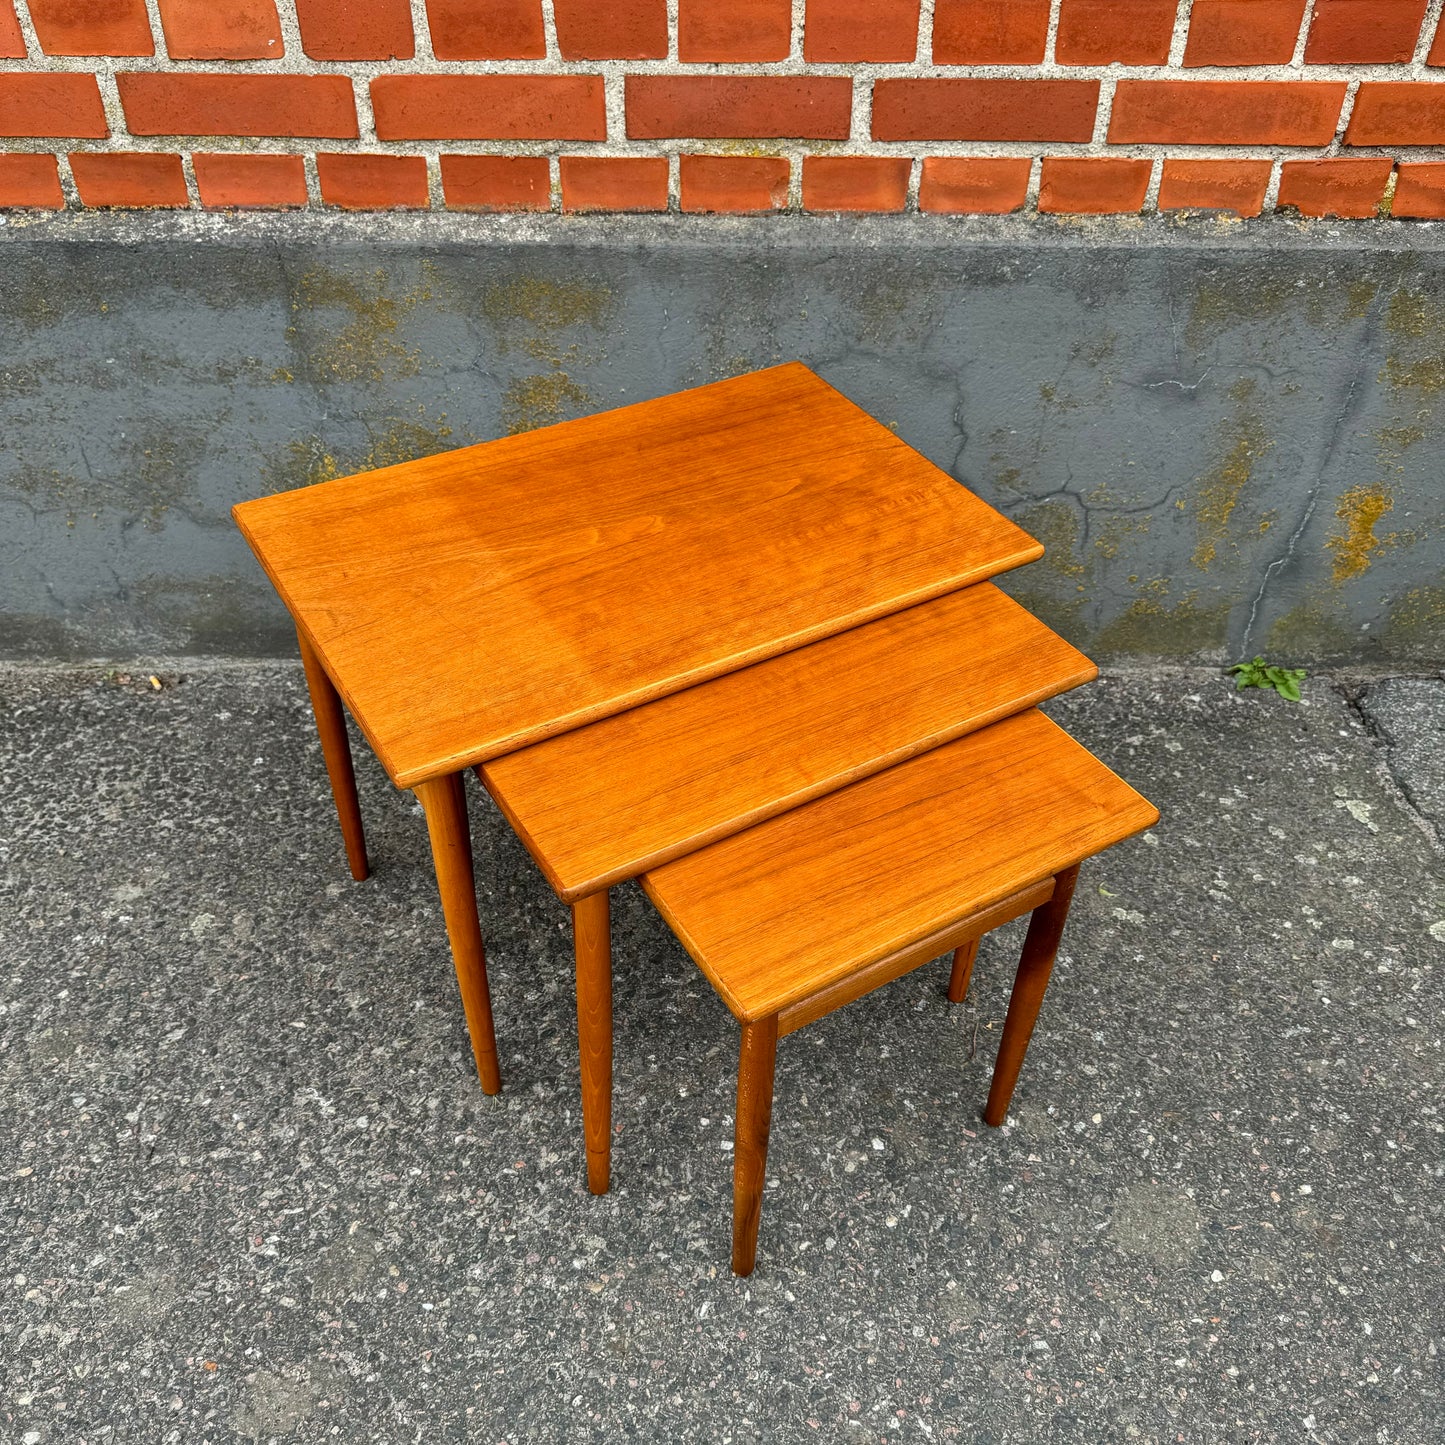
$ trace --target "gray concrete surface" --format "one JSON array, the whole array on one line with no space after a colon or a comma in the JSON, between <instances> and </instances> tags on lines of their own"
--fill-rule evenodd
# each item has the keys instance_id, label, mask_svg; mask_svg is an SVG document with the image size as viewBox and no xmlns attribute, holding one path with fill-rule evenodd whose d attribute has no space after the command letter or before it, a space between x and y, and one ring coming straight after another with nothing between
<instances>
[{"instance_id":1,"label":"gray concrete surface","mask_svg":"<svg viewBox=\"0 0 1445 1445\"><path fill-rule=\"evenodd\" d=\"M1360 687L1353 695L1363 718L1384 745L1390 770L1409 802L1428 822L1445 845L1445 673L1419 677L1391 677Z\"/></svg>"},{"instance_id":2,"label":"gray concrete surface","mask_svg":"<svg viewBox=\"0 0 1445 1445\"><path fill-rule=\"evenodd\" d=\"M618 897L616 1187L599 1201L583 1185L568 941L563 912L486 800L473 794L473 817L506 1091L488 1100L476 1088L416 807L366 760L360 777L376 872L366 885L349 882L297 668L177 663L145 675L35 669L0 672L0 1439L19 1442L615 1441L1317 1442L1425 1445L1445 1435L1441 967L1445 960L1445 859L1391 771L1413 767L1397 744L1416 724L1392 711L1394 746L1321 676L1299 707L1195 669L1109 675L1052 710L1164 810L1159 827L1088 866L1008 1128L990 1132L978 1119L1019 937L1015 927L986 941L969 1002L949 1008L941 961L783 1042L758 1274L740 1283L727 1270L735 1026L637 890ZM1411 688L1421 728L1445 718L1445 683Z\"/></svg>"},{"instance_id":3,"label":"gray concrete surface","mask_svg":"<svg viewBox=\"0 0 1445 1445\"><path fill-rule=\"evenodd\" d=\"M248 656L288 653L293 643L280 608L228 519L234 501L619 405L798 357L1048 544L1048 559L1007 584L1093 656L1231 659L1263 651L1287 663L1335 660L1407 670L1438 662L1445 625L1445 503L1436 476L1445 419L1445 226L1415 223L1028 218L718 219L76 215L0 226L0 656L129 658L143 651Z\"/></svg>"}]
</instances>

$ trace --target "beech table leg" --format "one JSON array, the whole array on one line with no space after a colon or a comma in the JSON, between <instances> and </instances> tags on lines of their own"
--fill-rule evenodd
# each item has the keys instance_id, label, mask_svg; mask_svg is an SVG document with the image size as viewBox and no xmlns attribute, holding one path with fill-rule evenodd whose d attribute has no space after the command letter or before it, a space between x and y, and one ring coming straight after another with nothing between
<instances>
[{"instance_id":1,"label":"beech table leg","mask_svg":"<svg viewBox=\"0 0 1445 1445\"><path fill-rule=\"evenodd\" d=\"M497 1094L501 1087L486 968L477 907L465 792L461 774L453 774L417 784L414 790L426 813L438 886L481 1087L486 1094Z\"/></svg>"},{"instance_id":2,"label":"beech table leg","mask_svg":"<svg viewBox=\"0 0 1445 1445\"><path fill-rule=\"evenodd\" d=\"M1008 1008L984 1117L992 1127L1003 1124L1051 973L1079 871L1076 865L1056 875L1054 892L1050 900L1033 910Z\"/></svg>"},{"instance_id":3,"label":"beech table leg","mask_svg":"<svg viewBox=\"0 0 1445 1445\"><path fill-rule=\"evenodd\" d=\"M349 741L342 704L338 693L307 640L298 630L298 642L325 762L338 815L350 869L354 880L363 881L370 875Z\"/></svg>"},{"instance_id":4,"label":"beech table leg","mask_svg":"<svg viewBox=\"0 0 1445 1445\"><path fill-rule=\"evenodd\" d=\"M956 949L953 960L952 969L947 995L950 1002L961 1003L965 1000L981 940L976 938L965 943Z\"/></svg>"},{"instance_id":5,"label":"beech table leg","mask_svg":"<svg viewBox=\"0 0 1445 1445\"><path fill-rule=\"evenodd\" d=\"M774 1082L778 1019L776 1015L743 1025L740 1053L734 1151L734 1203L732 1269L737 1276L750 1275L754 1268L769 1139Z\"/></svg>"},{"instance_id":6,"label":"beech table leg","mask_svg":"<svg viewBox=\"0 0 1445 1445\"><path fill-rule=\"evenodd\" d=\"M594 1194L605 1194L609 1188L612 1085L612 1012L609 892L604 889L573 904L573 916L583 1120L589 1190Z\"/></svg>"}]
</instances>

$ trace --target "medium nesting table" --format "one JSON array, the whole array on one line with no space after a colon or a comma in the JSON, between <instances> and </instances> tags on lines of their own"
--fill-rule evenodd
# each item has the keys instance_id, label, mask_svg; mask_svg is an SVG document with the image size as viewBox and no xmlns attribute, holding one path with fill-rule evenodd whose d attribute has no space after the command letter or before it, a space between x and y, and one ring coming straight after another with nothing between
<instances>
[{"instance_id":1,"label":"medium nesting table","mask_svg":"<svg viewBox=\"0 0 1445 1445\"><path fill-rule=\"evenodd\" d=\"M425 811L443 910L482 1088L494 1094L501 1084L474 883L462 772L541 741L953 593L1041 556L1042 547L800 364L789 364L550 428L240 504L232 514L294 620L352 874L365 879L368 867L342 706L349 710L395 786L414 790ZM735 826L776 811L753 804ZM842 771L853 778L870 769L855 758Z\"/></svg>"}]
</instances>

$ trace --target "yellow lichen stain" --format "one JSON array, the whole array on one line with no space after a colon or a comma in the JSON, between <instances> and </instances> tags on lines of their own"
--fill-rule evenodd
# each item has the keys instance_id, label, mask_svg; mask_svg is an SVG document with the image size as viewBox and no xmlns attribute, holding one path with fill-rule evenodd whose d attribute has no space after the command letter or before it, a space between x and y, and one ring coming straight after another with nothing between
<instances>
[{"instance_id":1,"label":"yellow lichen stain","mask_svg":"<svg viewBox=\"0 0 1445 1445\"><path fill-rule=\"evenodd\" d=\"M1261 515L1258 525L1258 531L1260 535L1264 535L1274 526L1278 519L1278 513L1276 509L1272 509Z\"/></svg>"},{"instance_id":2,"label":"yellow lichen stain","mask_svg":"<svg viewBox=\"0 0 1445 1445\"><path fill-rule=\"evenodd\" d=\"M1054 385L1045 383L1039 386L1039 394L1042 401L1047 405L1065 411L1077 409L1080 405L1079 400L1071 395L1061 394Z\"/></svg>"},{"instance_id":3,"label":"yellow lichen stain","mask_svg":"<svg viewBox=\"0 0 1445 1445\"><path fill-rule=\"evenodd\" d=\"M319 439L297 440L288 444L286 460L267 467L266 473L275 490L288 490L407 462L448 449L454 432L443 417L434 422L416 422L394 417L385 420L369 437L365 448L357 452L347 450L339 457L323 447ZM424 409L418 407L418 414L425 417Z\"/></svg>"},{"instance_id":4,"label":"yellow lichen stain","mask_svg":"<svg viewBox=\"0 0 1445 1445\"><path fill-rule=\"evenodd\" d=\"M523 276L509 281L492 283L483 290L481 312L497 329L499 344L504 351L514 343L534 358L560 365L563 353L558 350L557 339L560 332L583 326L599 330L606 321L616 300L609 286L585 281L561 282L538 276ZM519 338L511 333L514 323L521 323L533 333Z\"/></svg>"},{"instance_id":5,"label":"yellow lichen stain","mask_svg":"<svg viewBox=\"0 0 1445 1445\"><path fill-rule=\"evenodd\" d=\"M1195 510L1199 538L1192 560L1197 569L1207 570L1216 558L1219 544L1224 541L1234 512L1245 489L1252 477L1255 463L1273 446L1257 416L1247 415L1237 419L1233 443L1220 465L1202 479L1197 495Z\"/></svg>"},{"instance_id":6,"label":"yellow lichen stain","mask_svg":"<svg viewBox=\"0 0 1445 1445\"><path fill-rule=\"evenodd\" d=\"M1385 331L1404 342L1403 353L1388 356L1379 378L1394 388L1415 390L1433 397L1445 390L1445 301L1428 291L1401 289L1391 295L1385 318Z\"/></svg>"},{"instance_id":7,"label":"yellow lichen stain","mask_svg":"<svg viewBox=\"0 0 1445 1445\"><path fill-rule=\"evenodd\" d=\"M1426 438L1426 432L1424 427L1417 425L1384 427L1374 433L1382 459L1392 459L1402 456L1407 449Z\"/></svg>"},{"instance_id":8,"label":"yellow lichen stain","mask_svg":"<svg viewBox=\"0 0 1445 1445\"><path fill-rule=\"evenodd\" d=\"M1395 336L1417 338L1441 334L1445 329L1445 305L1426 292L1402 289L1392 293L1385 317L1385 329Z\"/></svg>"},{"instance_id":9,"label":"yellow lichen stain","mask_svg":"<svg viewBox=\"0 0 1445 1445\"><path fill-rule=\"evenodd\" d=\"M1295 288L1282 279L1260 279L1250 275L1219 282L1201 285L1194 296L1186 334L1191 345L1198 346L1211 335L1219 333L1240 322L1272 318L1284 311L1293 298Z\"/></svg>"},{"instance_id":10,"label":"yellow lichen stain","mask_svg":"<svg viewBox=\"0 0 1445 1445\"><path fill-rule=\"evenodd\" d=\"M1019 524L1045 546L1045 555L1038 565L1062 578L1074 579L1083 575L1086 569L1078 557L1079 521L1075 507L1064 501L1056 500L1037 504L1019 517Z\"/></svg>"},{"instance_id":11,"label":"yellow lichen stain","mask_svg":"<svg viewBox=\"0 0 1445 1445\"><path fill-rule=\"evenodd\" d=\"M1325 542L1333 557L1333 582L1337 586L1367 571L1375 557L1399 540L1397 533L1381 538L1376 535L1376 528L1381 520L1394 506L1393 498L1382 484L1358 485L1341 494L1336 507L1336 516L1343 526Z\"/></svg>"},{"instance_id":12,"label":"yellow lichen stain","mask_svg":"<svg viewBox=\"0 0 1445 1445\"><path fill-rule=\"evenodd\" d=\"M267 468L267 475L279 490L288 490L331 480L350 473L351 468L343 468L334 455L322 449L318 441L293 440L287 447L289 461Z\"/></svg>"},{"instance_id":13,"label":"yellow lichen stain","mask_svg":"<svg viewBox=\"0 0 1445 1445\"><path fill-rule=\"evenodd\" d=\"M293 372L288 367L276 367L268 378L274 383L280 383L289 384L294 383L295 377Z\"/></svg>"},{"instance_id":14,"label":"yellow lichen stain","mask_svg":"<svg viewBox=\"0 0 1445 1445\"><path fill-rule=\"evenodd\" d=\"M314 379L325 382L359 382L410 377L421 371L421 353L400 343L397 336L402 318L415 306L432 298L431 288L424 286L396 296L386 272L378 269L358 278L315 267L300 278L292 297L292 310L299 318L286 332L293 341L308 339L319 326L315 314L338 308L352 312L353 319L316 346L303 360L303 367Z\"/></svg>"},{"instance_id":15,"label":"yellow lichen stain","mask_svg":"<svg viewBox=\"0 0 1445 1445\"><path fill-rule=\"evenodd\" d=\"M1238 379L1228 388L1228 395L1235 401L1241 403L1251 398L1257 392L1257 383L1254 377L1246 376Z\"/></svg>"},{"instance_id":16,"label":"yellow lichen stain","mask_svg":"<svg viewBox=\"0 0 1445 1445\"><path fill-rule=\"evenodd\" d=\"M512 379L506 388L502 400L502 421L508 436L551 424L577 414L593 404L593 398L585 388L572 381L565 372L554 371Z\"/></svg>"},{"instance_id":17,"label":"yellow lichen stain","mask_svg":"<svg viewBox=\"0 0 1445 1445\"><path fill-rule=\"evenodd\" d=\"M395 418L391 419L378 435L373 436L362 470L370 470L404 463L448 449L453 433L443 417L433 425L426 425Z\"/></svg>"},{"instance_id":18,"label":"yellow lichen stain","mask_svg":"<svg viewBox=\"0 0 1445 1445\"><path fill-rule=\"evenodd\" d=\"M515 346L550 369L545 373L514 377L503 388L501 421L509 436L556 422L595 405L587 389L570 378L567 367L597 358L584 356L576 339L563 344L563 334L583 327L595 333L606 324L616 300L612 289L604 284L585 281L556 281L543 277L526 275L485 287L480 309L495 330L499 349L504 352Z\"/></svg>"},{"instance_id":19,"label":"yellow lichen stain","mask_svg":"<svg viewBox=\"0 0 1445 1445\"><path fill-rule=\"evenodd\" d=\"M1007 467L995 477L995 484L997 488L1015 493L1023 493L1026 489L1022 481L1022 474L1021 469L1014 467Z\"/></svg>"},{"instance_id":20,"label":"yellow lichen stain","mask_svg":"<svg viewBox=\"0 0 1445 1445\"><path fill-rule=\"evenodd\" d=\"M1445 391L1445 357L1435 356L1408 363L1396 357L1388 357L1380 377L1395 389L1414 389L1432 397Z\"/></svg>"}]
</instances>

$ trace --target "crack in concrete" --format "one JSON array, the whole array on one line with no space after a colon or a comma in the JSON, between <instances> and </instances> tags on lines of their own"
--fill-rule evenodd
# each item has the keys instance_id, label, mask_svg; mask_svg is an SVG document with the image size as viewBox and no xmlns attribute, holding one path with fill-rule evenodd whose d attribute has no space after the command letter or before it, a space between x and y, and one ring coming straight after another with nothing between
<instances>
[{"instance_id":1,"label":"crack in concrete","mask_svg":"<svg viewBox=\"0 0 1445 1445\"><path fill-rule=\"evenodd\" d=\"M1377 683L1358 683L1339 681L1331 685L1380 752L1379 766L1382 779L1392 786L1405 812L1427 837L1437 852L1445 856L1445 829L1426 808L1405 771L1397 766L1397 750L1401 743L1370 709L1370 695ZM1440 682L1438 674L1399 674L1394 676Z\"/></svg>"},{"instance_id":2,"label":"crack in concrete","mask_svg":"<svg viewBox=\"0 0 1445 1445\"><path fill-rule=\"evenodd\" d=\"M1335 419L1308 493L1304 509L1281 554L1267 565L1251 605L1239 646L1240 656L1249 657L1251 640L1260 609L1271 581L1293 558L1296 548L1313 517L1331 464L1343 437L1347 422L1351 419L1377 331L1384 298L1377 293L1366 316L1359 343L1354 350L1354 359L1344 397L1336 412Z\"/></svg>"}]
</instances>

